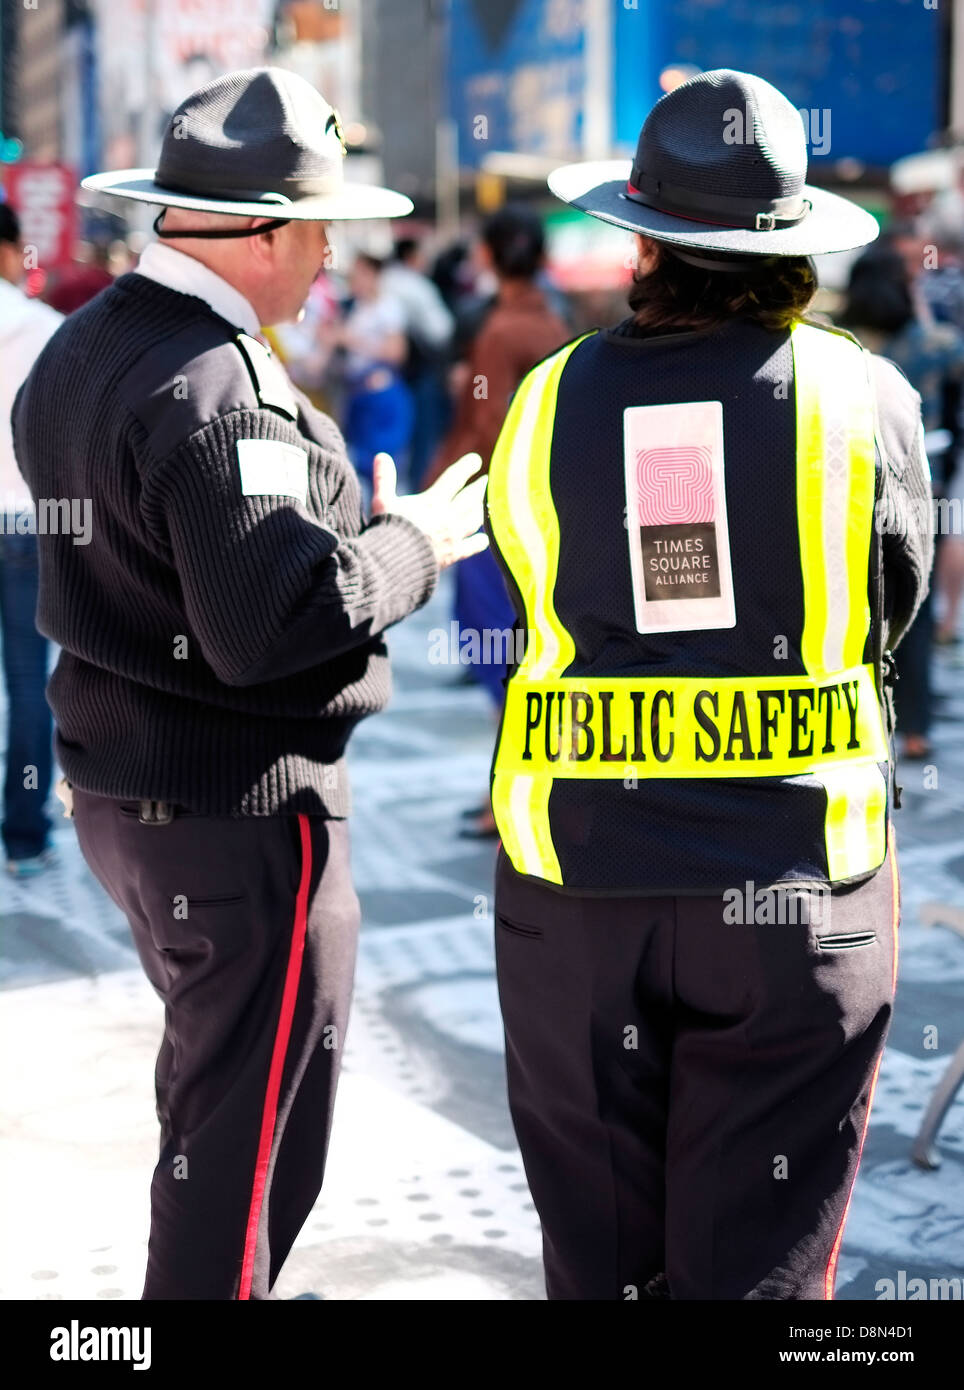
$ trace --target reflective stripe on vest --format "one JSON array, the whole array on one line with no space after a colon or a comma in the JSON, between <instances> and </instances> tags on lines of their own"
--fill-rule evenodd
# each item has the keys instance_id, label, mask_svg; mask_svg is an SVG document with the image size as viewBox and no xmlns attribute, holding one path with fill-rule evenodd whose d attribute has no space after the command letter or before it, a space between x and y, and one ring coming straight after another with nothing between
<instances>
[{"instance_id":1,"label":"reflective stripe on vest","mask_svg":"<svg viewBox=\"0 0 964 1390\"><path fill-rule=\"evenodd\" d=\"M520 594L527 637L526 653L509 681L493 771L492 805L505 850L516 871L561 885L564 880L552 838L548 806L554 778L612 779L774 776L809 775L818 778L827 796L825 828L829 880L859 876L882 863L885 854L886 784L877 765L889 757L871 668L863 663L870 618L867 587L875 492L874 409L866 353L846 337L800 323L791 330L795 383L797 435L797 507L805 616L801 653L806 677L582 678L562 675L575 659L575 645L552 605L560 550L560 529L550 487L552 435L560 375L581 338L535 368L519 387L490 463L487 504L492 535Z\"/></svg>"},{"instance_id":2,"label":"reflective stripe on vest","mask_svg":"<svg viewBox=\"0 0 964 1390\"><path fill-rule=\"evenodd\" d=\"M845 337L798 323L791 332L795 385L797 445L797 512L805 607L801 652L806 671L816 679L861 662L870 622L867 580L874 516L875 481L874 405L868 355ZM886 760L887 755L845 767L837 761L813 771L824 787L827 799L825 826L828 877L833 881L858 875L879 865L885 856L887 786L877 762Z\"/></svg>"},{"instance_id":3,"label":"reflective stripe on vest","mask_svg":"<svg viewBox=\"0 0 964 1390\"><path fill-rule=\"evenodd\" d=\"M750 775L797 776L819 771L832 756L835 766L888 759L887 745L881 724L872 667L859 666L819 681L807 676L748 680L744 678L561 678L508 683L499 771L521 775L534 771L552 777L596 779L741 777Z\"/></svg>"},{"instance_id":4,"label":"reflective stripe on vest","mask_svg":"<svg viewBox=\"0 0 964 1390\"><path fill-rule=\"evenodd\" d=\"M487 507L501 553L512 575L524 606L527 640L524 656L508 685L542 679L566 668L574 658L574 644L552 606L552 590L558 567L560 531L549 485L552 436L559 377L579 338L536 367L524 381L513 400L490 461ZM501 770L497 762L492 788L493 811L507 856L518 870L559 884L563 880L551 836L548 813L552 776L519 775Z\"/></svg>"}]
</instances>

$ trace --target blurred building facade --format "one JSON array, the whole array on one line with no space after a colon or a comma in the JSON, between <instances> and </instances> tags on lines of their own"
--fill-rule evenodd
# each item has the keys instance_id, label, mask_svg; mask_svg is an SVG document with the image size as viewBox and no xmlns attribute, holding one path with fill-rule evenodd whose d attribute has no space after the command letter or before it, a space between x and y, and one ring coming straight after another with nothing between
<instances>
[{"instance_id":1,"label":"blurred building facade","mask_svg":"<svg viewBox=\"0 0 964 1390\"><path fill-rule=\"evenodd\" d=\"M65 163L81 177L95 168L150 165L170 112L189 91L220 72L268 61L292 68L319 87L349 125L355 178L382 178L412 196L423 213L442 203L458 209L458 191L484 208L543 184L546 168L567 159L625 154L632 148L641 114L674 82L699 69L728 65L751 69L779 85L800 109L820 113L820 139L810 141L816 176L826 182L878 175L897 158L928 147L964 112L964 0L786 0L775 6L749 0L388 0L38 0L35 9L18 0L3 0L0 33L0 133L21 140L24 160Z\"/></svg>"},{"instance_id":2,"label":"blurred building facade","mask_svg":"<svg viewBox=\"0 0 964 1390\"><path fill-rule=\"evenodd\" d=\"M359 108L372 122L387 181L419 203L434 201L436 193L437 165L440 119L443 115L447 0L365 0L361 12L361 41L364 58Z\"/></svg>"},{"instance_id":3,"label":"blurred building facade","mask_svg":"<svg viewBox=\"0 0 964 1390\"><path fill-rule=\"evenodd\" d=\"M457 123L460 164L483 169L505 154L560 160L631 153L643 114L675 83L698 71L726 67L752 71L773 83L820 128L809 132L812 157L825 164L828 179L844 161L848 178L856 165L882 171L898 158L927 147L948 122L953 86L964 84L964 72L946 72L953 6L907 0L791 0L764 6L752 0L673 0L672 5L628 0L452 0L447 82L451 113Z\"/></svg>"},{"instance_id":4,"label":"blurred building facade","mask_svg":"<svg viewBox=\"0 0 964 1390\"><path fill-rule=\"evenodd\" d=\"M63 35L68 11L65 0L53 0L33 10L4 0L3 52L10 55L3 65L3 88L4 134L17 136L32 158L43 161L55 161L60 157L62 138L61 89L60 79Z\"/></svg>"}]
</instances>

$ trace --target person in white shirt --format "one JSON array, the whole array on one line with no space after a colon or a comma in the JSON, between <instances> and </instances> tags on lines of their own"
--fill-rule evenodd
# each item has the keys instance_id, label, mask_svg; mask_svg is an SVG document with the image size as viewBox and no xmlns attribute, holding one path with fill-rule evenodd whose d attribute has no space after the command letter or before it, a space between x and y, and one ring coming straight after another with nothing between
<instances>
[{"instance_id":1,"label":"person in white shirt","mask_svg":"<svg viewBox=\"0 0 964 1390\"><path fill-rule=\"evenodd\" d=\"M350 458L366 489L370 494L375 456L387 452L395 461L401 478L408 473L408 453L414 421L413 398L401 372L408 353L405 331L406 320L403 305L384 291L381 260L363 253L357 257L350 273L350 288L354 300L345 320L329 337L346 351L345 368L346 397L343 428Z\"/></svg>"},{"instance_id":2,"label":"person in white shirt","mask_svg":"<svg viewBox=\"0 0 964 1390\"><path fill-rule=\"evenodd\" d=\"M385 269L382 279L383 290L402 304L405 314L407 334L423 348L437 352L444 351L451 340L455 324L454 318L437 287L421 269L421 249L414 238L406 237L395 241L394 259Z\"/></svg>"},{"instance_id":3,"label":"person in white shirt","mask_svg":"<svg viewBox=\"0 0 964 1390\"><path fill-rule=\"evenodd\" d=\"M0 516L0 622L8 712L2 834L8 872L23 878L40 872L50 860L49 821L44 811L52 776L52 716L45 698L49 644L35 625L38 578L35 508L29 490L19 471L14 452L10 415L15 395L45 345L64 317L42 302L28 297L19 286L24 276L24 254L17 215L7 203L0 203Z\"/></svg>"}]
</instances>

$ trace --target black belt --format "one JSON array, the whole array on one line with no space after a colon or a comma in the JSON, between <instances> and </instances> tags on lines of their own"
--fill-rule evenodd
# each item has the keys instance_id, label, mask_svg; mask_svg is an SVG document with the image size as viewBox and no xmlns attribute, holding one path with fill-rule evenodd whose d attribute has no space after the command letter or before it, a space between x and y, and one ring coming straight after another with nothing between
<instances>
[{"instance_id":1,"label":"black belt","mask_svg":"<svg viewBox=\"0 0 964 1390\"><path fill-rule=\"evenodd\" d=\"M144 799L134 803L120 803L122 807L129 815L135 803L138 809L138 818L141 823L151 825L167 825L177 816L190 810L186 806L162 800ZM64 805L64 816L71 819L74 813L73 802L73 788L68 779L62 777L56 785L55 792Z\"/></svg>"}]
</instances>

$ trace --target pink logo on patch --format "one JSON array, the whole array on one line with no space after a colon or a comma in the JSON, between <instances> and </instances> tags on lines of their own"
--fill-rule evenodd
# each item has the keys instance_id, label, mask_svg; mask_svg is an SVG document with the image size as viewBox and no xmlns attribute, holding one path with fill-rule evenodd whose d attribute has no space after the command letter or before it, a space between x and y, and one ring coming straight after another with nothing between
<instances>
[{"instance_id":1,"label":"pink logo on patch","mask_svg":"<svg viewBox=\"0 0 964 1390\"><path fill-rule=\"evenodd\" d=\"M711 450L697 446L667 446L637 451L636 460L639 524L643 526L665 525L683 523L712 523L714 519L714 486Z\"/></svg>"}]
</instances>

